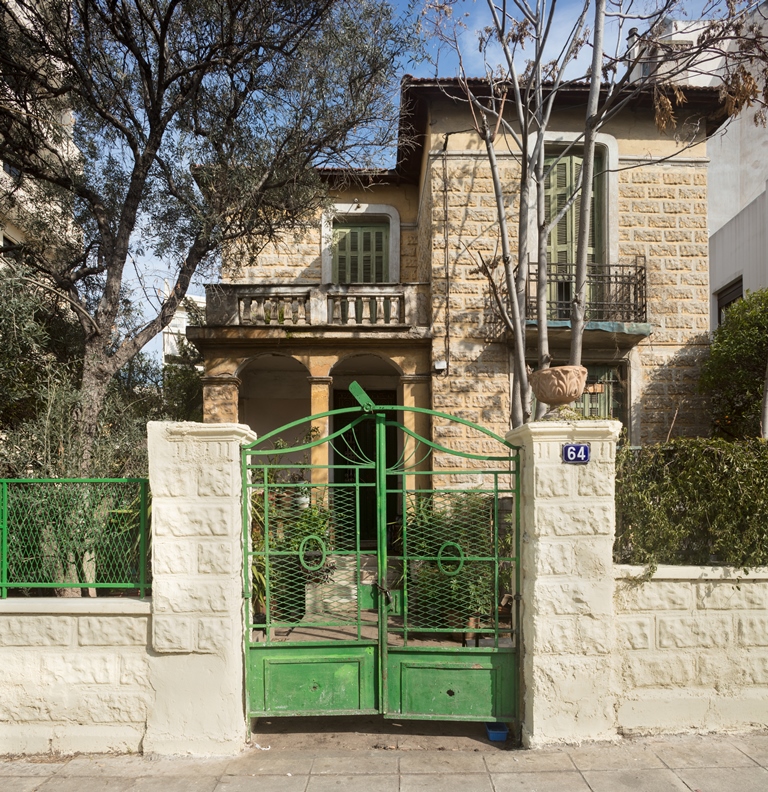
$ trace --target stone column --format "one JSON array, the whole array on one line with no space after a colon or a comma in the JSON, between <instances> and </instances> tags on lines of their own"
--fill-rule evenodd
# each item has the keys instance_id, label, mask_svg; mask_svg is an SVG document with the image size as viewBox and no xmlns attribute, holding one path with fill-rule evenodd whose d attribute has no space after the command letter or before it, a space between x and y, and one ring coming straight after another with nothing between
<instances>
[{"instance_id":1,"label":"stone column","mask_svg":"<svg viewBox=\"0 0 768 792\"><path fill-rule=\"evenodd\" d=\"M330 411L332 409L331 402L331 389L333 377L311 376L307 378L311 389L311 407L310 411L312 415ZM311 470L311 479L314 484L328 483L329 447L327 442L311 448L310 464L325 466L325 469L320 468ZM327 437L330 432L330 419L326 417L312 422L312 429L319 433L317 437Z\"/></svg>"},{"instance_id":2,"label":"stone column","mask_svg":"<svg viewBox=\"0 0 768 792\"><path fill-rule=\"evenodd\" d=\"M244 707L244 636L242 490L240 447L257 438L247 427L233 424L148 423L149 478L152 495L152 559L153 581L151 632L150 681L155 703L150 707L143 748L146 753L234 754L246 745L247 725Z\"/></svg>"},{"instance_id":3,"label":"stone column","mask_svg":"<svg viewBox=\"0 0 768 792\"><path fill-rule=\"evenodd\" d=\"M235 375L229 374L216 376L206 376L202 377L203 391L203 422L208 423L236 423L239 418L239 389L242 381Z\"/></svg>"},{"instance_id":4,"label":"stone column","mask_svg":"<svg viewBox=\"0 0 768 792\"><path fill-rule=\"evenodd\" d=\"M532 422L507 433L507 441L522 448L522 498L521 521L523 717L523 739L525 746L534 747L552 743L612 738L616 736L616 688L611 656L615 642L612 553L615 529L614 492L615 446L622 425L615 421L545 422ZM586 466L562 463L562 444L566 443L589 443L592 457Z\"/></svg>"},{"instance_id":5,"label":"stone column","mask_svg":"<svg viewBox=\"0 0 768 792\"><path fill-rule=\"evenodd\" d=\"M403 393L403 406L412 407L429 408L431 404L430 395L431 375L403 374L400 379ZM403 425L423 438L431 439L431 423L430 416L422 413L403 411ZM406 489L428 488L427 476L419 476L418 483L415 476L409 476L406 485ZM430 457L419 461L410 459L409 465L416 461L416 469L429 470L431 463ZM410 443L414 442L406 436L404 442ZM423 450L420 456L424 456ZM409 455L405 454L407 460Z\"/></svg>"}]
</instances>

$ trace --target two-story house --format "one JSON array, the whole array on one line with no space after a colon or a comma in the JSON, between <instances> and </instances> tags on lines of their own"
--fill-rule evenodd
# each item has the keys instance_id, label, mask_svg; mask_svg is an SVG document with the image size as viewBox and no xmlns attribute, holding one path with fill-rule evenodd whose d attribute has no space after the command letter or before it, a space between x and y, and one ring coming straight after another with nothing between
<instances>
[{"instance_id":1,"label":"two-story house","mask_svg":"<svg viewBox=\"0 0 768 792\"><path fill-rule=\"evenodd\" d=\"M477 271L478 252L488 258L498 254L497 216L486 153L456 82L405 78L402 89L403 136L395 169L380 172L326 173L333 201L307 230L265 247L250 263L236 266L225 257L222 283L207 288L207 325L187 330L205 356L205 421L242 421L261 434L296 419L350 404L349 383L357 379L379 402L427 407L464 417L503 435L509 426L512 346L494 312L487 282ZM579 406L586 415L621 418L633 444L661 441L671 434L694 434L706 428L697 389L699 360L708 343L709 309L706 136L718 123L720 104L715 88L685 87L686 104L678 109L678 128L697 129L694 145L682 146L674 131L660 132L654 122L653 87L638 96L600 132L583 360L591 375ZM550 243L548 326L555 364L567 362L570 331L568 312L572 293L576 209L564 217ZM579 85L560 91L547 139L548 153L556 153L581 133L588 87ZM514 229L520 167L511 141L499 139L496 146ZM570 190L579 164L578 149L564 159L548 190L550 202ZM526 325L529 362L535 367L536 322L533 283Z\"/></svg>"}]
</instances>

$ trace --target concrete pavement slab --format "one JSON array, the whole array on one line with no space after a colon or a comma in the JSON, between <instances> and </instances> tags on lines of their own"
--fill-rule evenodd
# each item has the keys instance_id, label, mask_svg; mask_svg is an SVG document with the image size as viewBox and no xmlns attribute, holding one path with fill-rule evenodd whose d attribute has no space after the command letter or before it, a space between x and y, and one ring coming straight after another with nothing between
<instances>
[{"instance_id":1,"label":"concrete pavement slab","mask_svg":"<svg viewBox=\"0 0 768 792\"><path fill-rule=\"evenodd\" d=\"M760 765L768 768L768 735L755 735L731 739L732 744Z\"/></svg>"},{"instance_id":2,"label":"concrete pavement slab","mask_svg":"<svg viewBox=\"0 0 768 792\"><path fill-rule=\"evenodd\" d=\"M570 749L567 752L573 762L578 769L583 771L600 770L617 770L647 768L664 768L664 764L650 747L643 745L608 744L599 746L587 746Z\"/></svg>"},{"instance_id":3,"label":"concrete pavement slab","mask_svg":"<svg viewBox=\"0 0 768 792\"><path fill-rule=\"evenodd\" d=\"M9 776L36 776L45 777L53 775L62 770L69 761L30 761L22 759L20 760L12 760L0 761L0 777Z\"/></svg>"},{"instance_id":4,"label":"concrete pavement slab","mask_svg":"<svg viewBox=\"0 0 768 792\"><path fill-rule=\"evenodd\" d=\"M361 752L354 754L319 757L314 760L311 771L312 775L324 775L397 774L399 770L399 755L387 752Z\"/></svg>"},{"instance_id":5,"label":"concrete pavement slab","mask_svg":"<svg viewBox=\"0 0 768 792\"><path fill-rule=\"evenodd\" d=\"M485 764L491 773L514 772L539 772L572 771L577 770L569 755L564 751L542 750L528 751L521 749L484 755Z\"/></svg>"},{"instance_id":6,"label":"concrete pavement slab","mask_svg":"<svg viewBox=\"0 0 768 792\"><path fill-rule=\"evenodd\" d=\"M280 776L275 775L258 777L244 776L223 776L215 788L215 792L306 792L309 777L305 775L288 775Z\"/></svg>"},{"instance_id":7,"label":"concrete pavement slab","mask_svg":"<svg viewBox=\"0 0 768 792\"><path fill-rule=\"evenodd\" d=\"M743 768L707 768L687 769L678 771L678 775L688 786L692 790L699 792L765 792L768 788L768 770L760 767Z\"/></svg>"},{"instance_id":8,"label":"concrete pavement slab","mask_svg":"<svg viewBox=\"0 0 768 792\"><path fill-rule=\"evenodd\" d=\"M493 774L492 779L495 792L590 792L588 785L578 771L571 772L539 772L517 773L512 774L506 773Z\"/></svg>"},{"instance_id":9,"label":"concrete pavement slab","mask_svg":"<svg viewBox=\"0 0 768 792\"><path fill-rule=\"evenodd\" d=\"M224 773L228 775L241 776L264 775L284 775L288 773L295 775L309 775L314 759L313 755L300 752L288 753L277 753L249 750L227 763Z\"/></svg>"},{"instance_id":10,"label":"concrete pavement slab","mask_svg":"<svg viewBox=\"0 0 768 792\"><path fill-rule=\"evenodd\" d=\"M347 792L360 788L366 792L399 792L399 777L395 774L380 775L376 774L362 776L356 775L326 775L310 776L306 792Z\"/></svg>"},{"instance_id":11,"label":"concrete pavement slab","mask_svg":"<svg viewBox=\"0 0 768 792\"><path fill-rule=\"evenodd\" d=\"M423 752L403 753L400 760L400 774L413 774L446 773L453 772L465 774L476 773L487 773L487 769L483 760L483 754L475 753L439 751L421 751Z\"/></svg>"},{"instance_id":12,"label":"concrete pavement slab","mask_svg":"<svg viewBox=\"0 0 768 792\"><path fill-rule=\"evenodd\" d=\"M428 774L404 774L400 776L400 792L494 792L488 774L464 774L460 773L450 774Z\"/></svg>"},{"instance_id":13,"label":"concrete pavement slab","mask_svg":"<svg viewBox=\"0 0 768 792\"><path fill-rule=\"evenodd\" d=\"M58 775L47 778L39 788L39 792L126 792L133 782L133 778L100 776L96 777L80 776L62 777Z\"/></svg>"},{"instance_id":14,"label":"concrete pavement slab","mask_svg":"<svg viewBox=\"0 0 768 792\"><path fill-rule=\"evenodd\" d=\"M157 777L145 776L137 778L129 788L127 792L214 792L219 782L219 775L215 776L201 776L197 777L183 776L165 776Z\"/></svg>"},{"instance_id":15,"label":"concrete pavement slab","mask_svg":"<svg viewBox=\"0 0 768 792\"><path fill-rule=\"evenodd\" d=\"M5 775L0 783L0 788L5 792L34 792L46 781L45 777L40 776L14 777Z\"/></svg>"},{"instance_id":16,"label":"concrete pavement slab","mask_svg":"<svg viewBox=\"0 0 768 792\"><path fill-rule=\"evenodd\" d=\"M196 776L200 775L215 776L222 774L231 760L225 758L159 757L136 755L120 755L116 756L82 756L71 759L57 774L63 777L76 776L102 776L135 778L140 775L155 776Z\"/></svg>"},{"instance_id":17,"label":"concrete pavement slab","mask_svg":"<svg viewBox=\"0 0 768 792\"><path fill-rule=\"evenodd\" d=\"M707 740L688 739L679 741L661 741L649 744L653 751L667 766L673 769L695 767L743 767L756 766L756 762L733 745L723 739Z\"/></svg>"},{"instance_id":18,"label":"concrete pavement slab","mask_svg":"<svg viewBox=\"0 0 768 792\"><path fill-rule=\"evenodd\" d=\"M672 770L666 769L646 769L589 771L582 773L592 792L690 792L688 788Z\"/></svg>"}]
</instances>

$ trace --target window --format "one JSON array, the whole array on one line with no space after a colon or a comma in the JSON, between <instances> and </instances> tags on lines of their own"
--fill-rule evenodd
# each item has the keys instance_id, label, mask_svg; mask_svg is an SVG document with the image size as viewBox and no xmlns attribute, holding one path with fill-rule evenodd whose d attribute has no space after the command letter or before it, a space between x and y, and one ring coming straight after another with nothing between
<instances>
[{"instance_id":1,"label":"window","mask_svg":"<svg viewBox=\"0 0 768 792\"><path fill-rule=\"evenodd\" d=\"M326 284L359 284L398 283L400 278L400 217L396 207L385 204L366 204L355 200L349 203L335 203L331 210L323 213L321 220L321 244L322 282Z\"/></svg>"},{"instance_id":2,"label":"window","mask_svg":"<svg viewBox=\"0 0 768 792\"><path fill-rule=\"evenodd\" d=\"M578 401L574 403L574 408L586 418L612 419L621 421L623 425L627 426L626 391L624 373L620 367L591 365L588 368L588 375L584 393Z\"/></svg>"},{"instance_id":3,"label":"window","mask_svg":"<svg viewBox=\"0 0 768 792\"><path fill-rule=\"evenodd\" d=\"M743 298L743 282L741 276L738 279L716 293L717 300L718 320L718 325L722 323L725 317L725 313L728 307L739 300Z\"/></svg>"},{"instance_id":4,"label":"window","mask_svg":"<svg viewBox=\"0 0 768 792\"><path fill-rule=\"evenodd\" d=\"M570 318L571 306L575 285L575 267L580 207L580 198L578 197L552 230L548 243L549 287L550 320L566 320ZM553 167L545 182L545 217L548 222L562 210L576 187L581 172L583 157L576 155L566 155L558 160L556 156L546 157L545 168ZM588 274L596 274L596 270L604 261L603 243L604 203L601 173L604 169L602 154L597 150L595 154L595 174L590 222L587 259L588 263ZM602 299L596 281L588 284L587 303L597 304Z\"/></svg>"},{"instance_id":5,"label":"window","mask_svg":"<svg viewBox=\"0 0 768 792\"><path fill-rule=\"evenodd\" d=\"M389 281L388 253L389 249L389 226L384 224L366 225L354 225L335 223L333 229L333 282L341 284L370 283L384 283Z\"/></svg>"},{"instance_id":6,"label":"window","mask_svg":"<svg viewBox=\"0 0 768 792\"><path fill-rule=\"evenodd\" d=\"M11 259L18 261L20 260L20 252L18 249L11 252L5 252L5 248L17 245L18 243L6 234L0 233L0 257Z\"/></svg>"}]
</instances>

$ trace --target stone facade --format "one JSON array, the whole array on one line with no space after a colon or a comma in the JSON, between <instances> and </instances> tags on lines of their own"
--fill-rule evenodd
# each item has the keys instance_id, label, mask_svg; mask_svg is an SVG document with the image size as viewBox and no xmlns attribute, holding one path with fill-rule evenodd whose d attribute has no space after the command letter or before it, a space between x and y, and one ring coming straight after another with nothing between
<instances>
[{"instance_id":1,"label":"stone facade","mask_svg":"<svg viewBox=\"0 0 768 792\"><path fill-rule=\"evenodd\" d=\"M510 340L496 311L488 283L477 267L481 260L491 262L500 255L495 197L487 158L464 105L454 103L444 93L413 90L415 99L430 110L409 172L380 173L363 184L331 185L331 206L300 230L264 248L246 266L236 254L224 259L223 282L230 289L305 288L313 326L289 321L264 325L213 309L207 327L190 332L206 359L205 421L249 421L242 410L257 379L243 375L272 355L294 358L309 377L332 377L327 408L332 408L333 394L348 383L334 378L337 363L353 374L355 356L370 355L392 365L390 374L429 377L432 391L423 406L450 412L502 434L509 428L513 361ZM612 367L624 394L622 411L631 444L659 442L670 436L703 434L709 430L704 402L697 390L699 365L708 343L707 163L704 139L684 149L656 129L650 109L626 109L600 131L598 145L605 167L596 211L604 265L637 268L645 273L645 291L633 299L646 305L646 322L597 322L584 333L583 363L588 367ZM340 327L325 304L334 288L327 270L328 236L333 216L352 221L371 211L375 222L383 221L382 207L390 207L392 233L400 234L396 281L369 285L369 291L403 290L418 307L407 316L407 329L368 321ZM513 256L525 232L532 259L536 252L535 227L519 229L520 165L512 141L499 139L497 151ZM548 136L554 149L579 135L578 115L566 108L554 111ZM550 346L555 365L567 362L571 335L566 321L550 321ZM527 361L536 367L535 321L527 329ZM419 346L415 368L399 368L395 358ZM293 296L272 311L292 313ZM702 101L710 111L717 101L714 95ZM337 353L327 366L329 347Z\"/></svg>"},{"instance_id":2,"label":"stone facade","mask_svg":"<svg viewBox=\"0 0 768 792\"><path fill-rule=\"evenodd\" d=\"M639 255L646 260L648 321L654 327L651 336L637 346L634 391L639 395L636 421L640 429L632 441L641 444L663 441L671 430L677 435L695 435L707 430L703 401L697 390L700 362L709 344L709 276L707 220L707 177L705 160L677 163L634 167L619 174L619 258L626 263ZM638 164L629 159L625 165Z\"/></svg>"}]
</instances>

